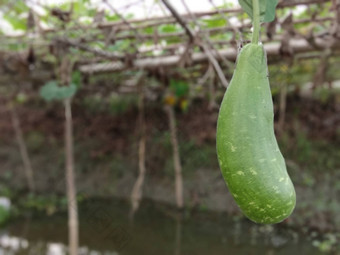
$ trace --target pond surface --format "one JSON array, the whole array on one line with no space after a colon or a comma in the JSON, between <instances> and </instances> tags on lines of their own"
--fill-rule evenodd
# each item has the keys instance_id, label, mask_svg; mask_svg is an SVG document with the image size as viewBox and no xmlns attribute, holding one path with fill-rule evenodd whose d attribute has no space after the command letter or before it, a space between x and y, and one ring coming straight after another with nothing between
<instances>
[{"instance_id":1,"label":"pond surface","mask_svg":"<svg viewBox=\"0 0 340 255\"><path fill-rule=\"evenodd\" d=\"M87 255L116 255L120 254L129 255L200 255L255 254L268 255L281 254L298 255L305 254L312 255L321 253L318 249L312 245L312 241L291 230L276 225L275 227L269 226L260 226L245 220L241 220L223 214L201 213L186 213L182 218L173 210L165 206L148 202L143 202L140 209L131 221L128 203L114 200L88 202L80 206L80 254ZM0 254L27 255L37 255L41 254L56 255L67 255L67 216L64 212L51 216L35 216L17 219L8 224L5 228L0 230Z\"/></svg>"}]
</instances>

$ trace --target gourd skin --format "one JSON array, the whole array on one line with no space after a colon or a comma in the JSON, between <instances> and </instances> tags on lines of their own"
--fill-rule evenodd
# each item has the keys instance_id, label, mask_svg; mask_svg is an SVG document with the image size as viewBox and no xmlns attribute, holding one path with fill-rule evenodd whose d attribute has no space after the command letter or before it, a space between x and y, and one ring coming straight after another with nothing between
<instances>
[{"instance_id":1,"label":"gourd skin","mask_svg":"<svg viewBox=\"0 0 340 255\"><path fill-rule=\"evenodd\" d=\"M266 224L272 224L280 222L289 216L294 209L296 201L295 190L287 172L284 159L280 151L275 137L273 125L273 105L268 77L267 61L263 46L251 43L243 47L239 54L233 76L222 102L218 119L217 130L217 153L222 174L233 197L245 215L254 222Z\"/></svg>"}]
</instances>

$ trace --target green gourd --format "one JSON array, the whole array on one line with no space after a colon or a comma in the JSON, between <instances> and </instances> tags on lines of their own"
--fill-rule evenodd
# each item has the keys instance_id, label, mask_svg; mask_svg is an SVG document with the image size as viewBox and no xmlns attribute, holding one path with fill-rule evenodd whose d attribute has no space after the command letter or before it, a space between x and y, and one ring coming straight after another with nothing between
<instances>
[{"instance_id":1,"label":"green gourd","mask_svg":"<svg viewBox=\"0 0 340 255\"><path fill-rule=\"evenodd\" d=\"M257 223L272 224L280 222L289 216L294 209L296 201L295 190L287 172L284 159L280 151L274 134L273 121L274 116L272 99L268 77L268 72L266 55L262 44L250 43L243 47L238 55L236 67L231 81L222 102L219 114L217 128L217 153L222 174L234 199L242 211L248 218Z\"/></svg>"}]
</instances>

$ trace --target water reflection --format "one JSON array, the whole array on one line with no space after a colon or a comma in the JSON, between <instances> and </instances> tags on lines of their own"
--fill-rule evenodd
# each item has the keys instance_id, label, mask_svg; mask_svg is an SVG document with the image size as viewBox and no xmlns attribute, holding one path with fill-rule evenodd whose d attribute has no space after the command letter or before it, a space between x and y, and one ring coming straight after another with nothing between
<instances>
[{"instance_id":1,"label":"water reflection","mask_svg":"<svg viewBox=\"0 0 340 255\"><path fill-rule=\"evenodd\" d=\"M175 244L174 255L181 255L181 248L182 230L182 218L180 214L179 216L175 218L176 225L175 240Z\"/></svg>"},{"instance_id":2,"label":"water reflection","mask_svg":"<svg viewBox=\"0 0 340 255\"><path fill-rule=\"evenodd\" d=\"M42 254L51 255L68 255L68 248L65 244L61 243L53 243L35 242L29 243L28 240L6 234L0 234L0 254L13 255L25 254L30 255L38 255ZM79 255L118 255L119 253L111 251L106 251L102 252L97 250L92 250L87 247L79 247Z\"/></svg>"},{"instance_id":3,"label":"water reflection","mask_svg":"<svg viewBox=\"0 0 340 255\"><path fill-rule=\"evenodd\" d=\"M118 255L122 254L127 255L160 255L202 255L211 254L215 255L236 254L289 254L293 255L306 254L312 255L320 253L318 249L312 246L311 242L301 236L297 239L297 234L291 230L284 229L277 227L265 227L256 225L250 222L230 217L224 214L216 214L198 213L194 215L184 214L184 216L173 211L165 206L148 203L142 203L139 211L134 216L133 225L129 219L129 204L117 201L103 201L96 204L92 201L90 206L84 205L80 208L80 242L79 255L104 255L113 254ZM12 222L0 234L0 255L67 255L67 218L66 214L57 214L50 217L38 217L18 219ZM100 224L105 222L110 224Z\"/></svg>"},{"instance_id":4,"label":"water reflection","mask_svg":"<svg viewBox=\"0 0 340 255\"><path fill-rule=\"evenodd\" d=\"M22 249L27 249L29 246L29 242L26 240L21 238L10 236L6 234L2 234L0 237L0 245L3 249L10 250L14 252L16 252Z\"/></svg>"},{"instance_id":5,"label":"water reflection","mask_svg":"<svg viewBox=\"0 0 340 255\"><path fill-rule=\"evenodd\" d=\"M49 255L62 255L66 254L66 248L63 244L57 243L51 243L47 244L47 250L46 254Z\"/></svg>"}]
</instances>

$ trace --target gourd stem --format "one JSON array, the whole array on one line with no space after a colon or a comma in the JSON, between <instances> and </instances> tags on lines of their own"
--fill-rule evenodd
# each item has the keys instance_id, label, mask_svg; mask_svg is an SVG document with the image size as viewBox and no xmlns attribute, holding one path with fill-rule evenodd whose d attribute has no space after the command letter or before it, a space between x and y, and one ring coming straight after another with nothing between
<instances>
[{"instance_id":1,"label":"gourd stem","mask_svg":"<svg viewBox=\"0 0 340 255\"><path fill-rule=\"evenodd\" d=\"M259 40L260 28L260 11L259 0L252 0L253 6L253 26L252 41L250 41L254 44L258 44Z\"/></svg>"}]
</instances>

